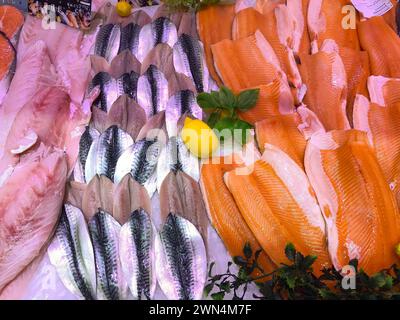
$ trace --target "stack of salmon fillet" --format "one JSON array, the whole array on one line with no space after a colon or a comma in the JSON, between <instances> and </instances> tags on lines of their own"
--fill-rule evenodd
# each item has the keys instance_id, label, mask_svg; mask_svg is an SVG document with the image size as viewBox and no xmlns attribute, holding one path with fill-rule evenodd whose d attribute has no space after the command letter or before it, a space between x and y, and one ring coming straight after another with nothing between
<instances>
[{"instance_id":1,"label":"stack of salmon fillet","mask_svg":"<svg viewBox=\"0 0 400 320\"><path fill-rule=\"evenodd\" d=\"M358 14L347 0L258 0L253 2L237 1L235 5L211 7L197 14L199 35L204 44L208 66L215 80L237 92L250 88L260 88L259 100L254 108L241 114L241 118L254 125L260 157L250 164L240 155L216 159L202 166L201 175L203 194L211 220L232 256L240 255L246 242L250 243L254 249L264 249L259 259L265 271L270 271L282 263L288 262L284 252L285 245L291 241L300 252L319 256L313 270L318 274L323 267L333 266L339 270L355 257L365 272L374 273L399 261L394 248L400 241L400 48L400 39L397 34L396 8L384 15L367 19Z\"/></svg>"}]
</instances>

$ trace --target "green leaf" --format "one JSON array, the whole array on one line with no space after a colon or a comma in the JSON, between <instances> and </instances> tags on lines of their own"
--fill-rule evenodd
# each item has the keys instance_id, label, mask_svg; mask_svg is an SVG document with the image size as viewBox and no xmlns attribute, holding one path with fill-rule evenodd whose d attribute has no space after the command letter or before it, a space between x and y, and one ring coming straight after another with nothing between
<instances>
[{"instance_id":1,"label":"green leaf","mask_svg":"<svg viewBox=\"0 0 400 320\"><path fill-rule=\"evenodd\" d=\"M234 263L240 266L246 266L247 264L247 262L243 257L239 256L235 256L233 259Z\"/></svg>"},{"instance_id":2,"label":"green leaf","mask_svg":"<svg viewBox=\"0 0 400 320\"><path fill-rule=\"evenodd\" d=\"M381 288L384 290L388 290L392 289L393 285L393 278L390 276L386 276L385 283Z\"/></svg>"},{"instance_id":3,"label":"green leaf","mask_svg":"<svg viewBox=\"0 0 400 320\"><path fill-rule=\"evenodd\" d=\"M197 95L197 104L203 109L208 110L217 108L212 96L210 94L206 93L201 93Z\"/></svg>"},{"instance_id":4,"label":"green leaf","mask_svg":"<svg viewBox=\"0 0 400 320\"><path fill-rule=\"evenodd\" d=\"M214 129L220 132L221 132L226 129L231 130L229 131L233 132L234 124L235 124L235 120L230 117L226 117L221 119L214 125ZM221 136L221 140L223 140L223 138L225 137Z\"/></svg>"},{"instance_id":5,"label":"green leaf","mask_svg":"<svg viewBox=\"0 0 400 320\"><path fill-rule=\"evenodd\" d=\"M386 275L381 272L378 273L374 275L370 278L370 282L369 287L372 288L379 288L383 287L386 283Z\"/></svg>"},{"instance_id":6,"label":"green leaf","mask_svg":"<svg viewBox=\"0 0 400 320\"><path fill-rule=\"evenodd\" d=\"M252 256L252 251L251 246L249 242L246 242L245 246L244 244L243 252L244 256L248 259L250 259Z\"/></svg>"},{"instance_id":7,"label":"green leaf","mask_svg":"<svg viewBox=\"0 0 400 320\"><path fill-rule=\"evenodd\" d=\"M211 298L214 300L223 300L225 295L226 294L222 291L219 292L211 294Z\"/></svg>"},{"instance_id":8,"label":"green leaf","mask_svg":"<svg viewBox=\"0 0 400 320\"><path fill-rule=\"evenodd\" d=\"M249 89L251 90L246 90L241 92L238 97L237 100L237 108L243 111L245 111L250 109L255 106L259 96L259 89Z\"/></svg>"},{"instance_id":9,"label":"green leaf","mask_svg":"<svg viewBox=\"0 0 400 320\"><path fill-rule=\"evenodd\" d=\"M295 260L296 252L294 245L292 243L288 243L285 248L285 254L287 258L291 261L293 261Z\"/></svg>"},{"instance_id":10,"label":"green leaf","mask_svg":"<svg viewBox=\"0 0 400 320\"><path fill-rule=\"evenodd\" d=\"M291 289L295 288L296 280L296 276L294 274L290 273L288 273L285 278L287 286Z\"/></svg>"},{"instance_id":11,"label":"green leaf","mask_svg":"<svg viewBox=\"0 0 400 320\"><path fill-rule=\"evenodd\" d=\"M310 256L306 256L303 262L304 268L307 269L311 267L316 260L317 258L317 256L313 255L308 255Z\"/></svg>"},{"instance_id":12,"label":"green leaf","mask_svg":"<svg viewBox=\"0 0 400 320\"><path fill-rule=\"evenodd\" d=\"M230 293L231 289L230 287L230 283L228 281L224 281L226 282L221 283L219 287L221 290L222 291L227 292L225 293Z\"/></svg>"},{"instance_id":13,"label":"green leaf","mask_svg":"<svg viewBox=\"0 0 400 320\"><path fill-rule=\"evenodd\" d=\"M210 98L212 102L215 106L217 108L224 108L221 102L219 92L217 91L211 91L209 95L210 95Z\"/></svg>"},{"instance_id":14,"label":"green leaf","mask_svg":"<svg viewBox=\"0 0 400 320\"><path fill-rule=\"evenodd\" d=\"M246 144L250 135L250 131L247 131L253 128L252 125L242 120L238 119L234 122L233 129L236 130L240 130L240 132L234 131L235 137L234 135L235 141L236 141L240 143L242 145ZM240 134L238 137L236 136L239 134Z\"/></svg>"},{"instance_id":15,"label":"green leaf","mask_svg":"<svg viewBox=\"0 0 400 320\"><path fill-rule=\"evenodd\" d=\"M220 116L221 116L220 112L215 112L211 113L208 119L207 124L211 127L209 128L214 128L216 123L220 120Z\"/></svg>"},{"instance_id":16,"label":"green leaf","mask_svg":"<svg viewBox=\"0 0 400 320\"><path fill-rule=\"evenodd\" d=\"M204 289L204 295L207 297L210 293L214 287L214 283L210 283L206 285Z\"/></svg>"},{"instance_id":17,"label":"green leaf","mask_svg":"<svg viewBox=\"0 0 400 320\"><path fill-rule=\"evenodd\" d=\"M232 91L226 87L222 86L220 89L219 96L220 102L222 107L224 107L228 109L234 109L236 105L236 98Z\"/></svg>"}]
</instances>

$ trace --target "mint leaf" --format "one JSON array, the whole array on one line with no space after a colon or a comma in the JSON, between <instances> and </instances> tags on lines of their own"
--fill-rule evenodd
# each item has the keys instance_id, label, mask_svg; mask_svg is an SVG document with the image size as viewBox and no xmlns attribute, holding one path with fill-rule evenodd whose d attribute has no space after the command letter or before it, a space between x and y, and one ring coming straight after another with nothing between
<instances>
[{"instance_id":1,"label":"mint leaf","mask_svg":"<svg viewBox=\"0 0 400 320\"><path fill-rule=\"evenodd\" d=\"M207 93L199 93L201 94L197 95L197 104L203 109L215 109L216 107L216 106L211 95Z\"/></svg>"},{"instance_id":2,"label":"mint leaf","mask_svg":"<svg viewBox=\"0 0 400 320\"><path fill-rule=\"evenodd\" d=\"M211 296L213 300L223 300L223 299L225 295L226 294L222 291L219 292L211 294Z\"/></svg>"},{"instance_id":3,"label":"mint leaf","mask_svg":"<svg viewBox=\"0 0 400 320\"><path fill-rule=\"evenodd\" d=\"M234 109L236 105L236 98L232 91L226 87L222 86L220 89L219 95L221 106L228 109Z\"/></svg>"},{"instance_id":4,"label":"mint leaf","mask_svg":"<svg viewBox=\"0 0 400 320\"><path fill-rule=\"evenodd\" d=\"M225 129L234 130L235 120L230 117L226 117L224 118L223 118L218 121L217 122L214 127L215 130L221 131Z\"/></svg>"},{"instance_id":5,"label":"mint leaf","mask_svg":"<svg viewBox=\"0 0 400 320\"><path fill-rule=\"evenodd\" d=\"M238 97L237 100L237 108L243 111L249 110L250 109L255 106L259 96L259 89L249 89L251 90L246 90L241 92Z\"/></svg>"},{"instance_id":6,"label":"mint leaf","mask_svg":"<svg viewBox=\"0 0 400 320\"><path fill-rule=\"evenodd\" d=\"M214 128L216 123L219 121L221 115L220 112L214 112L212 113L211 113L208 119L207 124L211 127L209 128Z\"/></svg>"}]
</instances>

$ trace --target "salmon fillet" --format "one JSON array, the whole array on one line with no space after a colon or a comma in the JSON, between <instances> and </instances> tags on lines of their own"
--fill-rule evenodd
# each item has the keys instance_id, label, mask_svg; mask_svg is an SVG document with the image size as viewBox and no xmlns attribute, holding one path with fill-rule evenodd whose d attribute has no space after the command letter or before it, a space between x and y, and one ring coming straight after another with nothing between
<instances>
[{"instance_id":1,"label":"salmon fillet","mask_svg":"<svg viewBox=\"0 0 400 320\"><path fill-rule=\"evenodd\" d=\"M287 7L295 22L295 28L292 41L292 45L291 47L296 55L300 53L305 54L310 54L311 48L311 43L308 30L307 19L307 15L309 3L309 0L287 0L286 3Z\"/></svg>"},{"instance_id":2,"label":"salmon fillet","mask_svg":"<svg viewBox=\"0 0 400 320\"><path fill-rule=\"evenodd\" d=\"M325 233L325 223L311 187L304 172L291 158L278 148L267 145L261 160L255 162L252 173L248 175L240 175L231 170L225 176L225 182L232 194L244 219L265 251L275 264L288 263L284 248L291 241L300 252L306 255L312 254L318 256L315 266L316 272L329 264Z\"/></svg>"},{"instance_id":3,"label":"salmon fillet","mask_svg":"<svg viewBox=\"0 0 400 320\"><path fill-rule=\"evenodd\" d=\"M315 113L322 123L326 130L341 129L348 129L350 126L346 115L347 79L345 68L339 55L334 49L329 46L329 48L322 47L322 50L312 55L300 55L301 63L300 70L303 80L307 87L307 92L304 99L304 103Z\"/></svg>"},{"instance_id":4,"label":"salmon fillet","mask_svg":"<svg viewBox=\"0 0 400 320\"><path fill-rule=\"evenodd\" d=\"M4 33L10 40L14 41L14 39L18 33L24 22L24 16L16 7L7 5L2 5L0 8L0 31Z\"/></svg>"},{"instance_id":5,"label":"salmon fillet","mask_svg":"<svg viewBox=\"0 0 400 320\"><path fill-rule=\"evenodd\" d=\"M254 124L258 121L262 120L272 115L283 114L291 113L295 111L294 102L293 98L290 91L289 87L280 80L276 80L271 83L267 85L263 85L256 87L260 90L258 99L256 105L252 108L250 110L238 112L240 118L252 124Z\"/></svg>"},{"instance_id":6,"label":"salmon fillet","mask_svg":"<svg viewBox=\"0 0 400 320\"><path fill-rule=\"evenodd\" d=\"M261 33L258 30L254 35L234 41L230 40L224 40L211 46L216 69L223 83L234 91L240 91L245 88L253 87L261 85L266 85L279 78L283 79L285 76L280 69L279 62L272 48Z\"/></svg>"},{"instance_id":7,"label":"salmon fillet","mask_svg":"<svg viewBox=\"0 0 400 320\"><path fill-rule=\"evenodd\" d=\"M233 23L232 38L236 40L251 36L258 30L261 32L272 48L278 58L280 67L286 75L290 86L297 89L297 91L301 90L302 83L299 71L297 67L293 52L289 45L294 36L295 22L285 5L280 5L267 14L262 14L253 8L248 8L241 11L237 14ZM295 97L299 94L295 91Z\"/></svg>"},{"instance_id":8,"label":"salmon fillet","mask_svg":"<svg viewBox=\"0 0 400 320\"><path fill-rule=\"evenodd\" d=\"M359 130L339 131L341 130L312 136L306 148L305 161L306 172L315 191L327 225L328 246L331 259L336 269L340 269L352 259L357 258L360 267L370 275L397 262L394 247L400 240L399 225L399 214L394 196L390 190L382 170L368 141L367 134Z\"/></svg>"},{"instance_id":9,"label":"salmon fillet","mask_svg":"<svg viewBox=\"0 0 400 320\"><path fill-rule=\"evenodd\" d=\"M370 97L372 102L382 106L390 106L395 104L400 103L400 79L381 77L383 76L370 76L368 79L368 89Z\"/></svg>"},{"instance_id":10,"label":"salmon fillet","mask_svg":"<svg viewBox=\"0 0 400 320\"><path fill-rule=\"evenodd\" d=\"M15 51L12 45L8 39L0 33L0 58L1 56L0 65L0 105L2 104L3 100L7 93L14 71L15 67L16 55Z\"/></svg>"},{"instance_id":11,"label":"salmon fillet","mask_svg":"<svg viewBox=\"0 0 400 320\"><path fill-rule=\"evenodd\" d=\"M209 6L205 9L198 12L197 15L197 26L200 39L204 46L205 53L208 69L212 77L220 87L223 84L215 69L211 48L212 45L226 39L231 39L232 29L232 25L234 17L234 5L217 5L215 6Z\"/></svg>"},{"instance_id":12,"label":"salmon fillet","mask_svg":"<svg viewBox=\"0 0 400 320\"><path fill-rule=\"evenodd\" d=\"M351 28L345 29L342 22L347 23L346 14L348 12L342 13L343 8L347 5L351 5L351 2L347 0L310 0L308 8L308 28L312 45L313 53L319 50L326 39L332 39L341 47L346 47L359 50L359 41L356 28Z\"/></svg>"},{"instance_id":13,"label":"salmon fillet","mask_svg":"<svg viewBox=\"0 0 400 320\"><path fill-rule=\"evenodd\" d=\"M243 255L243 248L247 241L251 246L254 252L260 249L260 245L244 220L231 194L224 183L223 176L226 172L239 167L238 161L233 161L230 157L212 158L211 163L203 164L201 168L201 180L200 180L203 196L210 219L214 227L223 241L231 257ZM274 270L275 266L263 251L259 258L259 262L266 273Z\"/></svg>"},{"instance_id":14,"label":"salmon fillet","mask_svg":"<svg viewBox=\"0 0 400 320\"><path fill-rule=\"evenodd\" d=\"M384 18L387 24L397 33L399 33L399 30L398 19L400 19L399 14L400 9L400 5L398 4L398 0L391 0L393 7L390 11L383 15Z\"/></svg>"},{"instance_id":15,"label":"salmon fillet","mask_svg":"<svg viewBox=\"0 0 400 320\"><path fill-rule=\"evenodd\" d=\"M379 75L389 77L400 78L400 60L392 57L400 57L400 39L396 33L390 27L380 15L358 23L358 30L361 46L369 54L371 70L371 74L377 76Z\"/></svg>"},{"instance_id":16,"label":"salmon fillet","mask_svg":"<svg viewBox=\"0 0 400 320\"><path fill-rule=\"evenodd\" d=\"M400 102L386 107L380 106L374 103L370 103L364 96L357 96L354 112L355 128L367 132L369 139L374 148L378 162L381 167L387 182L390 188L395 194L398 206L400 205L400 117Z\"/></svg>"}]
</instances>

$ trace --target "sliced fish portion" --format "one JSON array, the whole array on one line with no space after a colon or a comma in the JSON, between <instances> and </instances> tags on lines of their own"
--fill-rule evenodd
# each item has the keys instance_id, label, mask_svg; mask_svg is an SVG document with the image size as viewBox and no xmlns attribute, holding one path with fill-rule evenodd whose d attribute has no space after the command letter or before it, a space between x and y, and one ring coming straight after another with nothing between
<instances>
[{"instance_id":1,"label":"sliced fish portion","mask_svg":"<svg viewBox=\"0 0 400 320\"><path fill-rule=\"evenodd\" d=\"M119 235L121 227L117 221L108 213L99 208L97 213L91 218L88 224L93 246L96 265L97 283L97 298L101 300L119 300L126 299L128 295L128 291L127 284L123 276L121 264L119 258Z\"/></svg>"},{"instance_id":2,"label":"sliced fish portion","mask_svg":"<svg viewBox=\"0 0 400 320\"><path fill-rule=\"evenodd\" d=\"M93 105L106 112L110 109L112 105L121 93L119 90L116 80L107 72L98 72L93 78L89 86L89 91L98 86L100 90L100 94L93 103Z\"/></svg>"},{"instance_id":3,"label":"sliced fish portion","mask_svg":"<svg viewBox=\"0 0 400 320\"><path fill-rule=\"evenodd\" d=\"M135 57L137 57L139 45L139 36L141 28L141 26L137 24L132 22L121 28L121 37L120 42L119 53L120 53L125 50L129 50Z\"/></svg>"},{"instance_id":4,"label":"sliced fish portion","mask_svg":"<svg viewBox=\"0 0 400 320\"><path fill-rule=\"evenodd\" d=\"M200 234L194 226L187 220L174 213L170 213L167 218L165 223L156 238L155 244L156 256L156 266L158 282L162 290L167 297L172 300L188 300L201 299L206 278L207 266L206 252L203 240Z\"/></svg>"},{"instance_id":5,"label":"sliced fish portion","mask_svg":"<svg viewBox=\"0 0 400 320\"><path fill-rule=\"evenodd\" d=\"M110 63L112 60L118 53L120 45L121 31L120 25L111 23L101 26L97 34L96 39L94 53L99 56L103 57Z\"/></svg>"},{"instance_id":6,"label":"sliced fish portion","mask_svg":"<svg viewBox=\"0 0 400 320\"><path fill-rule=\"evenodd\" d=\"M85 176L87 181L91 180L95 174L104 175L113 181L117 162L120 156L127 148L133 144L133 140L131 136L115 125L113 125L100 135L99 139L92 143L90 148L85 166Z\"/></svg>"},{"instance_id":7,"label":"sliced fish portion","mask_svg":"<svg viewBox=\"0 0 400 320\"><path fill-rule=\"evenodd\" d=\"M75 166L74 171L74 180L79 182L86 183L85 172L85 168L86 162L90 148L94 140L98 139L100 133L96 129L89 126L86 126L85 130L81 137L79 144L78 160Z\"/></svg>"},{"instance_id":8,"label":"sliced fish portion","mask_svg":"<svg viewBox=\"0 0 400 320\"><path fill-rule=\"evenodd\" d=\"M80 209L69 204L65 204L62 209L60 221L55 233L55 236L47 251L51 263L54 265L61 280L68 290L77 296L82 297L87 300L93 300L96 296L96 275L94 255L93 249L85 219Z\"/></svg>"},{"instance_id":9,"label":"sliced fish portion","mask_svg":"<svg viewBox=\"0 0 400 320\"><path fill-rule=\"evenodd\" d=\"M204 56L204 50L201 42L186 34L182 34L176 43L173 48L173 58L175 70L180 73L182 73L194 80L197 92L209 91L209 73L206 64Z\"/></svg>"},{"instance_id":10,"label":"sliced fish portion","mask_svg":"<svg viewBox=\"0 0 400 320\"><path fill-rule=\"evenodd\" d=\"M156 286L155 265L155 251L154 247L156 231L148 213L144 209L140 208L132 212L128 222L123 225L120 232L120 258L124 275L128 283L131 292L134 298L139 300L146 299L150 300L154 295Z\"/></svg>"},{"instance_id":11,"label":"sliced fish portion","mask_svg":"<svg viewBox=\"0 0 400 320\"><path fill-rule=\"evenodd\" d=\"M155 20L151 23L144 26L141 30L139 36L139 40L137 58L141 62L145 59L146 55L158 44L163 43L167 43L171 48L176 43L177 39L177 31L176 27L168 18L164 17L160 17Z\"/></svg>"},{"instance_id":12,"label":"sliced fish portion","mask_svg":"<svg viewBox=\"0 0 400 320\"><path fill-rule=\"evenodd\" d=\"M122 94L127 94L130 98L135 100L136 102L137 100L137 88L139 76L136 72L133 71L122 74L117 80L118 90L118 97Z\"/></svg>"},{"instance_id":13,"label":"sliced fish portion","mask_svg":"<svg viewBox=\"0 0 400 320\"><path fill-rule=\"evenodd\" d=\"M164 75L158 68L153 65L150 65L146 72L138 78L137 92L137 96L139 105L144 109L148 118L163 110L165 110L169 95L168 90L168 82Z\"/></svg>"},{"instance_id":14,"label":"sliced fish portion","mask_svg":"<svg viewBox=\"0 0 400 320\"><path fill-rule=\"evenodd\" d=\"M194 117L201 120L203 116L202 109L198 105L196 101L195 95L192 91L188 90L179 91L169 98L166 108L166 127L169 137L176 136L178 132L177 124L182 115L186 114Z\"/></svg>"}]
</instances>

